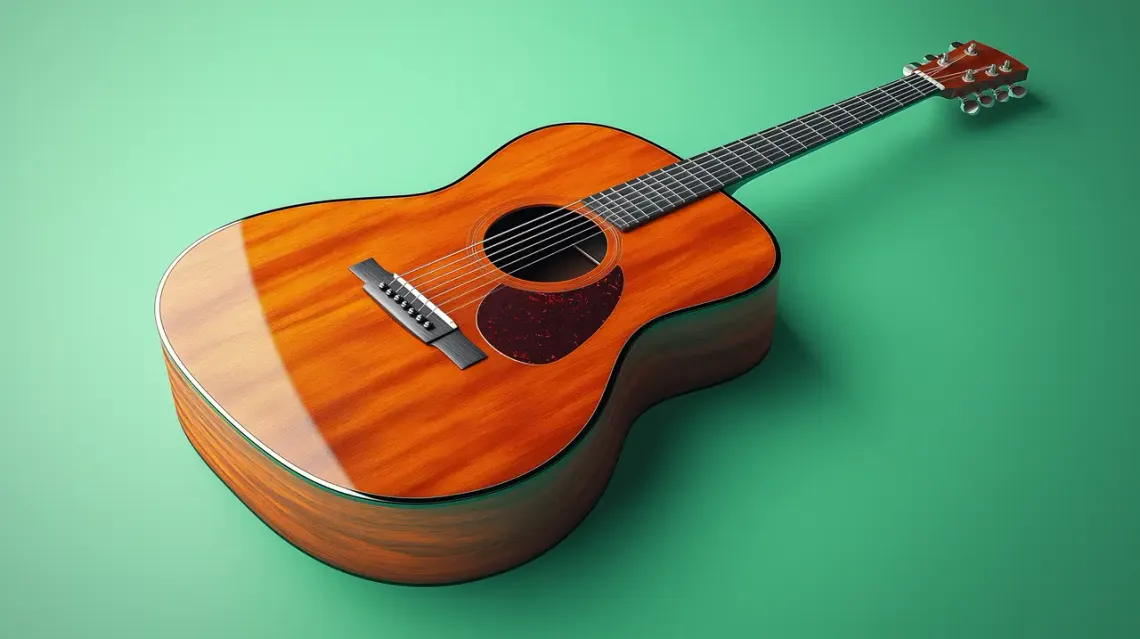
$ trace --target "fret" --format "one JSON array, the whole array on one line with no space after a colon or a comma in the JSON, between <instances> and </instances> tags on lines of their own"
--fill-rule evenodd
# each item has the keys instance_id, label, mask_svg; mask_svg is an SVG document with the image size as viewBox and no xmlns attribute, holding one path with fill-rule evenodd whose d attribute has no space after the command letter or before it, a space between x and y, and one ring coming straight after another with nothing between
<instances>
[{"instance_id":1,"label":"fret","mask_svg":"<svg viewBox=\"0 0 1140 639\"><path fill-rule=\"evenodd\" d=\"M822 112L831 111L831 115L827 116L830 121L841 123L836 126L843 127L845 131L850 131L863 125L863 121L859 119L847 111L837 104L820 111ZM843 124L845 120L853 122L853 124Z\"/></svg>"},{"instance_id":2,"label":"fret","mask_svg":"<svg viewBox=\"0 0 1140 639\"><path fill-rule=\"evenodd\" d=\"M796 119L795 121L803 124L809 129L823 140L828 141L831 137L821 132L810 124L807 120L812 114L807 115Z\"/></svg>"},{"instance_id":3,"label":"fret","mask_svg":"<svg viewBox=\"0 0 1140 639\"><path fill-rule=\"evenodd\" d=\"M926 97L927 93L915 86L914 82L916 77L922 82L921 86L924 88L934 88L930 83L918 76L910 76L904 81L893 86L892 91L896 88L902 88L919 97Z\"/></svg>"},{"instance_id":4,"label":"fret","mask_svg":"<svg viewBox=\"0 0 1140 639\"><path fill-rule=\"evenodd\" d=\"M711 186L691 172L687 167L688 162L680 162L675 165L679 170L684 172L685 176L679 179L689 190L695 193L703 195L713 191L720 187ZM698 188L693 188L689 183L685 182L685 177L687 177L696 182Z\"/></svg>"},{"instance_id":5,"label":"fret","mask_svg":"<svg viewBox=\"0 0 1140 639\"><path fill-rule=\"evenodd\" d=\"M760 134L763 138L772 142L780 150L790 157L794 154L798 154L800 150L807 150L806 146L794 138L785 131L780 126L776 126ZM795 149L792 145L792 143L799 146L799 150Z\"/></svg>"},{"instance_id":6,"label":"fret","mask_svg":"<svg viewBox=\"0 0 1140 639\"><path fill-rule=\"evenodd\" d=\"M716 190L722 187L725 183L714 175L710 173L695 161L691 159L685 162L685 166L699 171L711 179L711 183L706 181L701 177L703 183L712 190Z\"/></svg>"},{"instance_id":7,"label":"fret","mask_svg":"<svg viewBox=\"0 0 1140 639\"><path fill-rule=\"evenodd\" d=\"M620 195L628 201L635 204L639 213L649 218L654 211L647 209L644 205L651 207L659 213L664 211L658 206L642 192L631 185L627 182L613 188Z\"/></svg>"},{"instance_id":8,"label":"fret","mask_svg":"<svg viewBox=\"0 0 1140 639\"><path fill-rule=\"evenodd\" d=\"M593 211L625 231L698 200L703 197L805 153L937 93L938 87L921 76L913 75L876 88L690 158L647 173L591 196L582 201Z\"/></svg>"},{"instance_id":9,"label":"fret","mask_svg":"<svg viewBox=\"0 0 1140 639\"><path fill-rule=\"evenodd\" d=\"M818 143L812 140L812 137L818 137L820 141L824 141L824 139L808 129L801 124L796 124L797 120L777 125L776 129L786 134L805 150L809 148L809 144L812 145Z\"/></svg>"},{"instance_id":10,"label":"fret","mask_svg":"<svg viewBox=\"0 0 1140 639\"><path fill-rule=\"evenodd\" d=\"M587 204L592 208L602 207L606 212L607 219L621 227L633 226L636 222L636 218L625 210L620 204L611 200L606 191L603 191L587 199L592 201Z\"/></svg>"},{"instance_id":11,"label":"fret","mask_svg":"<svg viewBox=\"0 0 1140 639\"><path fill-rule=\"evenodd\" d=\"M888 92L881 89L877 89L874 91L878 94L885 95L896 103L901 106L905 106L905 104L896 98Z\"/></svg>"},{"instance_id":12,"label":"fret","mask_svg":"<svg viewBox=\"0 0 1140 639\"><path fill-rule=\"evenodd\" d=\"M762 170L771 164L762 154L742 140L737 140L725 146L750 165L754 171Z\"/></svg>"},{"instance_id":13,"label":"fret","mask_svg":"<svg viewBox=\"0 0 1140 639\"><path fill-rule=\"evenodd\" d=\"M708 152L700 155L696 156L692 159L693 164L715 178L719 182L723 185L729 183L735 178L741 177L731 170L732 169L712 156ZM702 164L702 159L711 159L717 163ZM717 172L719 171L724 174L723 176Z\"/></svg>"},{"instance_id":14,"label":"fret","mask_svg":"<svg viewBox=\"0 0 1140 639\"><path fill-rule=\"evenodd\" d=\"M656 188L644 180L644 175L627 182L653 202L660 210L659 212L666 212L673 209L673 205L670 201L666 193Z\"/></svg>"},{"instance_id":15,"label":"fret","mask_svg":"<svg viewBox=\"0 0 1140 639\"><path fill-rule=\"evenodd\" d=\"M864 102L871 105L882 114L887 115L895 109L896 104L883 96L875 92L869 92L860 96Z\"/></svg>"},{"instance_id":16,"label":"fret","mask_svg":"<svg viewBox=\"0 0 1140 639\"><path fill-rule=\"evenodd\" d=\"M908 101L914 99L915 96L922 96L923 94L917 89L908 83L904 82L884 89L888 94L901 96L903 100Z\"/></svg>"},{"instance_id":17,"label":"fret","mask_svg":"<svg viewBox=\"0 0 1140 639\"><path fill-rule=\"evenodd\" d=\"M629 213L618 203L613 201L608 198L603 198L598 201L605 209L609 214L607 217L612 223L616 224L621 228L630 228L638 223L636 217Z\"/></svg>"},{"instance_id":18,"label":"fret","mask_svg":"<svg viewBox=\"0 0 1140 639\"><path fill-rule=\"evenodd\" d=\"M733 172L742 177L753 173L754 169L751 165L725 147L721 147L710 152L712 156L733 170Z\"/></svg>"},{"instance_id":19,"label":"fret","mask_svg":"<svg viewBox=\"0 0 1140 639\"><path fill-rule=\"evenodd\" d=\"M641 221L643 217L648 218L644 211L642 211L640 206L623 195L618 189L618 187L614 187L602 192L606 198L607 198L623 210L634 226Z\"/></svg>"},{"instance_id":20,"label":"fret","mask_svg":"<svg viewBox=\"0 0 1140 639\"><path fill-rule=\"evenodd\" d=\"M873 120L877 117L878 113L874 108L861 101L857 101L855 97L836 104L862 124L865 124Z\"/></svg>"},{"instance_id":21,"label":"fret","mask_svg":"<svg viewBox=\"0 0 1140 639\"><path fill-rule=\"evenodd\" d=\"M822 120L839 132L839 135L846 133L851 129L843 127L834 120L828 117L824 112L826 109L817 112L813 115Z\"/></svg>"},{"instance_id":22,"label":"fret","mask_svg":"<svg viewBox=\"0 0 1140 639\"><path fill-rule=\"evenodd\" d=\"M664 208L671 210L684 201L675 195L671 190L659 188L648 181L649 175L647 174L634 179L630 182L636 187L644 186L645 190L649 192L652 199L656 195L655 203L664 203Z\"/></svg>"},{"instance_id":23,"label":"fret","mask_svg":"<svg viewBox=\"0 0 1140 639\"><path fill-rule=\"evenodd\" d=\"M763 145L767 148L761 152L764 156L772 165L791 157L791 155L763 135L766 132L761 132L745 138L750 146L754 146L750 140L755 138L759 144ZM778 154L774 156L768 156L769 151Z\"/></svg>"},{"instance_id":24,"label":"fret","mask_svg":"<svg viewBox=\"0 0 1140 639\"><path fill-rule=\"evenodd\" d=\"M739 173L730 165L714 153L719 149L714 149L702 155L712 160L717 163L717 165L724 167L731 175L725 177L729 181L742 178L743 174ZM714 164L714 172L719 169L716 169Z\"/></svg>"},{"instance_id":25,"label":"fret","mask_svg":"<svg viewBox=\"0 0 1140 639\"><path fill-rule=\"evenodd\" d=\"M864 104L875 110L879 115L885 114L871 103L866 100L861 96L856 96L855 100L857 99Z\"/></svg>"},{"instance_id":26,"label":"fret","mask_svg":"<svg viewBox=\"0 0 1140 639\"><path fill-rule=\"evenodd\" d=\"M700 197L700 196L679 178L672 175L669 171L674 167L679 166L675 164L651 173L647 175L663 183L666 183L656 175L662 175L668 180L667 187L686 202L692 201ZM670 184L678 187L683 190L676 190Z\"/></svg>"}]
</instances>

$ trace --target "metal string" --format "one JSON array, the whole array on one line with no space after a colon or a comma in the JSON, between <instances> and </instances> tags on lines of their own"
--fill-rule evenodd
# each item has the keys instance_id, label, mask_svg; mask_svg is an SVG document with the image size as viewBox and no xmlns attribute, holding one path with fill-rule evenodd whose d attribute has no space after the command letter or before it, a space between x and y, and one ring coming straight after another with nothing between
<instances>
[{"instance_id":1,"label":"metal string","mask_svg":"<svg viewBox=\"0 0 1140 639\"><path fill-rule=\"evenodd\" d=\"M518 237L518 230L560 212L565 212L565 214L556 219L549 219L530 230L533 230L543 227L558 221L567 219L576 220L575 213L584 213L585 210L578 208L573 208L579 205L586 206L584 200L580 199L562 207L555 209L515 227L485 238L481 241L459 249L434 260L405 272L401 274L404 280L422 293L426 293L422 286L449 274L447 272L425 281L424 277L445 268L449 264L444 264L424 273L418 275L414 278L408 277L413 273L418 272L431 265L436 264L446 259L488 242L503 235L514 234ZM478 255L473 256L461 256L455 260L450 260L452 267L463 262L473 260L477 261ZM514 238L507 238L493 246L501 249L503 244ZM626 215L633 221L641 221L635 214L631 213ZM647 199L644 191L634 189L635 194ZM614 194L632 204L631 201L619 192L615 192ZM903 78L887 86L889 87L900 82L907 78ZM649 191L658 194L651 186ZM730 145L726 145L717 149L724 148ZM797 126L805 126L798 123ZM490 249L490 245L486 248Z\"/></svg>"},{"instance_id":2,"label":"metal string","mask_svg":"<svg viewBox=\"0 0 1140 639\"><path fill-rule=\"evenodd\" d=\"M410 280L407 275L421 270L426 267L439 262L447 258L457 254L462 253L467 250L488 242L493 239L503 235L511 234L515 234L515 238L508 238L494 245L495 248L502 249L516 246L523 241L522 235L517 233L519 229L537 222L545 218L548 218L553 215L560 212L565 212L565 214L559 217L563 220L570 219L562 225L581 225L582 219L576 217L574 213L585 214L595 214L597 213L587 208L575 208L577 205L586 206L584 201L580 199L560 208L552 210L544 214L526 222L520 225L485 238L481 241L458 250L425 264L408 271L403 274L404 280L426 296L427 292L424 285L438 280L449 275L454 275L455 269L450 272L445 272L437 276L426 281L422 279L425 276L445 268L447 265L442 265ZM904 77L877 90L881 93L885 93L896 89L908 78ZM797 133L802 132L804 128L808 129L815 133L825 140L827 138L814 130L811 126L799 121L798 117L794 122L793 126L797 127ZM531 229L533 231L559 221L559 218L553 218ZM658 205L646 196L644 192L635 188L634 193L649 201L656 207L660 209ZM736 154L728 147L741 141L736 141L700 155L706 155L722 148ZM959 71L955 71L940 76L930 75L929 77L933 79L943 78L955 75ZM462 257L457 260L452 260L452 266L457 266L462 267L462 262L465 261ZM948 61L948 66L968 55L964 53L954 59ZM632 202L618 191L613 193L628 203L632 204ZM636 222L642 220L634 213L628 213L627 216L631 218ZM816 111L807 115L819 114L819 116L830 123L830 119ZM478 262L478 255L468 256L467 261L471 261ZM666 184L662 182L660 184L674 194L680 196L671 188ZM771 141L764 139L764 142L775 147L779 151L784 151L777 145L772 145ZM649 192L658 195L662 193L651 186ZM860 95L843 102L857 99L862 102L867 103ZM738 156L743 162L755 170L751 163ZM794 142L799 143L798 139L791 135L788 135ZM688 190L695 195L697 195L681 182L680 185ZM867 104L873 109L881 114L873 104ZM708 174L708 171L698 165L696 167ZM913 86L905 85L908 89L917 90ZM760 155L766 160L768 159L761 151ZM729 165L724 165L731 171L735 172ZM778 124L775 128L784 133ZM887 93L887 96L893 100L895 97ZM491 254L489 250L485 250L489 258ZM533 238L540 234L535 233L531 237ZM697 180L704 185L704 180ZM427 305L425 304L420 307L421 310ZM635 177L631 182L640 179ZM516 242L510 242L511 239L516 239ZM842 110L846 110L841 106L838 107ZM595 220L592 218L586 218L591 221ZM470 272L471 269L467 269L465 272ZM840 104L838 103L832 106L837 106ZM752 145L744 144L749 147ZM719 178L713 177L719 181ZM691 173L690 171L690 175L695 178ZM831 126L835 126L833 122ZM590 225L586 225L588 229ZM488 244L488 249L491 247Z\"/></svg>"},{"instance_id":3,"label":"metal string","mask_svg":"<svg viewBox=\"0 0 1140 639\"><path fill-rule=\"evenodd\" d=\"M497 265L491 265L485 264L475 271L483 270L497 266L504 271L503 275L493 280L463 291L459 294L435 303L440 307L460 299L473 292L488 285L492 284L511 274L506 271L507 267L520 262L536 254L541 252L569 239L574 238L573 241L549 254L543 255L516 270L516 272L530 265L546 259L552 255L572 247L579 243L599 234L605 232L605 230L595 231L587 235L583 234L596 228L592 224L588 224L583 228L579 228L577 233L573 234L570 238L565 238L555 242L546 244L538 249L530 252L505 264ZM909 106L906 104L897 100L895 96L890 93L900 88L900 84L905 78L880 88L878 92L885 95L874 95L868 96L870 100L864 99L861 95L851 99L857 99L865 104L862 106L851 106L852 110L865 110L868 108L881 115L885 115L884 111L878 107L882 107L886 108L892 101L900 107ZM820 137L822 141L827 141L827 138L817 132L809 125L801 121L797 118L786 127L798 134L810 130ZM464 284L468 284L476 281L484 276L476 274L475 276L441 291L434 293L436 297L455 289ZM765 139L764 141L775 149L787 155L787 153L778 145L769 140ZM788 135L794 142L806 149L809 148L792 135ZM848 116L862 124L862 119L848 112ZM922 95L915 87L908 85L905 87ZM516 251L507 256L515 255L527 249L524 248ZM574 218L580 227L583 220L579 218ZM787 133L783 128L776 126L777 130ZM464 304L451 310L457 310L468 304ZM905 96L899 95L905 99L913 98L913 96ZM822 119L830 121L826 116L819 115ZM809 115L818 114L818 111L807 114ZM884 97L889 99L891 101L884 101ZM892 107L886 110L891 111L895 107ZM551 238L546 238L546 240L540 240L541 243ZM761 157L768 158L761 153ZM839 107L844 111L843 107ZM732 167L728 167L730 171Z\"/></svg>"},{"instance_id":4,"label":"metal string","mask_svg":"<svg viewBox=\"0 0 1140 639\"><path fill-rule=\"evenodd\" d=\"M516 272L562 251L570 248L589 238L608 232L606 228L599 229L593 224L594 220L590 218L584 219L569 214L563 217L573 217L573 222L561 225L566 228L552 236L541 239L530 246L512 252L499 259L505 259L517 255L538 244L547 243L535 250L531 250L521 257L516 258L504 264L499 265L491 264L484 264L480 267L475 269L476 275L435 293L437 297L447 293L466 284L478 281L484 275L478 275L478 271L496 267L504 271L504 275L493 280L463 291L458 294L435 303L439 308L458 300L473 292L502 279L511 273L506 271L508 267L546 250L555 247L560 243L573 239L571 242L518 268ZM890 105L892 100L899 107L906 107L907 103L899 102L892 93L904 87L922 95L914 86L900 84L907 78L903 78L878 90L882 95L868 95L869 101L860 95L845 101L858 99L865 106L851 106L853 110L867 110L868 108L881 115L885 114L878 107ZM810 130L825 142L829 139L798 118L789 124L787 128L798 134ZM807 117L811 115L818 115L821 119L830 123L835 128L842 131L840 127L831 122L830 118L816 111L800 117ZM773 143L769 140L763 139L766 143L776 150L783 152L787 155L779 145ZM862 119L848 112L848 117L862 124ZM788 135L792 140L806 149L805 145L792 135ZM555 237L564 235L568 232L572 232L570 236L551 242ZM905 99L913 99L913 95L899 95ZM776 129L786 133L783 128L777 125ZM464 304L451 310L457 310L468 304ZM516 246L521 242L514 242L511 246ZM761 157L768 159L764 154L760 153ZM421 289L426 298L427 293ZM886 97L891 101L883 101ZM470 268L463 272L471 272ZM745 164L752 165L745 160ZM457 278L452 278L453 283ZM845 111L844 107L838 107ZM590 235L584 235L587 231Z\"/></svg>"}]
</instances>

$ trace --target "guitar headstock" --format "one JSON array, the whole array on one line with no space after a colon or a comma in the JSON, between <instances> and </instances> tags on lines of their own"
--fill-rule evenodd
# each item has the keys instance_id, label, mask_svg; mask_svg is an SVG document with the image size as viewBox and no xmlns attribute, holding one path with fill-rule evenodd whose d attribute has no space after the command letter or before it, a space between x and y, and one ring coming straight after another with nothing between
<instances>
[{"instance_id":1,"label":"guitar headstock","mask_svg":"<svg viewBox=\"0 0 1140 639\"><path fill-rule=\"evenodd\" d=\"M1028 67L1012 57L998 50L975 41L965 43L953 42L947 52L937 56L928 53L925 63L913 62L904 66L903 75L918 73L939 83L943 88L941 95L949 99L957 98L961 100L961 108L967 114L974 115L983 107L991 107L997 102L1006 102L1010 97L1021 98L1026 94L1026 89L1017 83L1022 81L1028 76Z\"/></svg>"}]
</instances>

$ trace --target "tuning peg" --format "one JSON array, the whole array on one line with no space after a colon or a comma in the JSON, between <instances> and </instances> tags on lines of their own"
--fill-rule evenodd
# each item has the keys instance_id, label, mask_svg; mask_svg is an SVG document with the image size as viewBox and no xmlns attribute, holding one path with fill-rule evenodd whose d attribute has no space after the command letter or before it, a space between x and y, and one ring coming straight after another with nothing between
<instances>
[{"instance_id":1,"label":"tuning peg","mask_svg":"<svg viewBox=\"0 0 1140 639\"><path fill-rule=\"evenodd\" d=\"M979 103L973 99L962 99L960 107L963 112L972 116L977 114L980 109Z\"/></svg>"},{"instance_id":2,"label":"tuning peg","mask_svg":"<svg viewBox=\"0 0 1140 639\"><path fill-rule=\"evenodd\" d=\"M997 101L1001 103L1007 102L1010 96L1008 88L1009 87L1003 86L994 91L994 96Z\"/></svg>"},{"instance_id":3,"label":"tuning peg","mask_svg":"<svg viewBox=\"0 0 1140 639\"><path fill-rule=\"evenodd\" d=\"M963 43L956 41L952 41L950 45L951 50L956 49L963 46Z\"/></svg>"},{"instance_id":4,"label":"tuning peg","mask_svg":"<svg viewBox=\"0 0 1140 639\"><path fill-rule=\"evenodd\" d=\"M949 52L943 54L938 58L938 62L940 66L946 66L950 63L949 56Z\"/></svg>"},{"instance_id":5,"label":"tuning peg","mask_svg":"<svg viewBox=\"0 0 1140 639\"><path fill-rule=\"evenodd\" d=\"M998 68L997 64L991 64L986 70L986 74L989 76L998 76Z\"/></svg>"},{"instance_id":6,"label":"tuning peg","mask_svg":"<svg viewBox=\"0 0 1140 639\"><path fill-rule=\"evenodd\" d=\"M975 42L971 42L969 46L967 47L966 52L967 54L972 56L977 54L977 47Z\"/></svg>"},{"instance_id":7,"label":"tuning peg","mask_svg":"<svg viewBox=\"0 0 1140 639\"><path fill-rule=\"evenodd\" d=\"M933 61L938 59L938 56L931 54L926 54L922 57L929 62L929 61Z\"/></svg>"},{"instance_id":8,"label":"tuning peg","mask_svg":"<svg viewBox=\"0 0 1140 639\"><path fill-rule=\"evenodd\" d=\"M1014 84L1009 86L1009 95L1014 98L1018 99L1022 98L1026 95L1027 91L1024 87L1018 84Z\"/></svg>"},{"instance_id":9,"label":"tuning peg","mask_svg":"<svg viewBox=\"0 0 1140 639\"><path fill-rule=\"evenodd\" d=\"M1007 73L1011 71L1012 69L1011 61L1007 58L1000 67L1000 71Z\"/></svg>"}]
</instances>

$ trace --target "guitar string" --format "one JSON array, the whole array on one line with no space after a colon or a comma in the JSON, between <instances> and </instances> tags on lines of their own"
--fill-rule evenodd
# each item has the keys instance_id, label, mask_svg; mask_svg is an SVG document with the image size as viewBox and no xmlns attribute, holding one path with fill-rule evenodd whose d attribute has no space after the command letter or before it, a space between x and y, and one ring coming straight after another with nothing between
<instances>
[{"instance_id":1,"label":"guitar string","mask_svg":"<svg viewBox=\"0 0 1140 639\"><path fill-rule=\"evenodd\" d=\"M525 233L518 233L518 229L536 222L557 213L565 211L565 214L554 219L550 219L529 230L534 231L540 228L548 226L559 221L567 221L563 224L581 223L583 220L574 214L589 214L598 215L596 211L589 209L583 198L574 201L558 209L553 210L518 226L488 237L482 241L462 248L426 264L415 268L400 275L406 282L421 293L427 296L427 292L426 285L455 273L456 268L435 277L425 280L423 278L448 266L462 268L464 262L478 262L479 255L472 255L461 257L456 260L451 260L451 264L445 264L413 278L408 277L411 273L422 270L425 267L439 262L453 255L464 252L481 244L488 242L492 239L500 236L514 233L515 237L508 238L492 246L501 253L504 249L516 246L527 238ZM632 191L632 195L639 196L643 199L648 201L655 206L658 206L645 194L649 193L661 197L667 204L669 199L660 192L652 187L644 190L633 187ZM797 134L810 130L810 127L798 121L793 121L793 124L788 126ZM883 89L892 90L898 89L907 78L904 77L883 87L872 90L882 92ZM710 154L739 142L735 141L701 154L694 156L695 158ZM633 204L636 209L637 205L629 198L624 195L619 191L615 191L614 195L623 199L629 204ZM621 221L628 221L639 222L643 220L634 213L629 213L624 215L630 219ZM764 139L764 142L772 146L778 151L782 151L778 145L772 145L771 141ZM491 246L487 246L486 251L488 257L492 254L490 250ZM843 101L844 102L857 99L863 94L859 96ZM678 195L676 191L668 190L674 195ZM692 190L685 187L691 193L696 194ZM640 176L629 181L631 182L640 178ZM799 142L789 134L787 137L792 137L793 140ZM762 151L759 155L766 158ZM605 202L608 204L613 204L616 202ZM906 85L907 88L913 89L913 87ZM812 115L818 112L813 112L807 115ZM707 186L701 179L702 185ZM533 234L531 238L540 234ZM669 186L663 185L667 190ZM423 305L419 308L421 309L427 305ZM682 181L681 186L684 187L684 183ZM619 203L619 211L622 210ZM557 227L546 230L550 231ZM588 208L577 208L579 206ZM593 221L593 218L586 218ZM609 200L609 195L605 197ZM512 243L511 240L517 240ZM697 165L699 169L701 165ZM728 167L731 172L731 167Z\"/></svg>"},{"instance_id":2,"label":"guitar string","mask_svg":"<svg viewBox=\"0 0 1140 639\"><path fill-rule=\"evenodd\" d=\"M566 250L590 238L606 232L606 230L600 230L592 224L588 224L585 228L579 228L576 234L570 237L547 244L499 267L505 274L489 282L485 282L463 291L458 294L437 303L440 308L446 305L461 299L467 295L484 287L494 283L511 274L505 270L512 265L516 264L538 253L556 246L561 243L569 241L569 243L561 247L550 253L543 255L537 259L514 270L515 273L531 265L547 258L564 250ZM884 112L879 110L879 107L888 108L891 103L889 100L894 101L896 107L890 108L902 108L908 105L897 100L895 95L885 92L897 90L901 86L896 86L899 80L884 87L879 92L886 95L874 95L869 98L875 102L862 106L851 106L852 109L861 110L862 117L866 117L875 113L884 114ZM812 128L804 122L795 123L800 127L796 131L797 134ZM487 275L495 275L491 274L479 275L469 279L464 284L468 284L477 281ZM906 88L916 92L922 97L926 97L931 94L924 94L916 89L915 87L908 84ZM436 294L437 296L455 289L462 285L462 284L456 284L441 292ZM809 148L801 143L799 140L789 135L796 143L801 145L805 149ZM810 116L819 114L819 110L800 117L806 118ZM826 142L829 139L817 133L816 136L821 138L821 142ZM850 114L847 115L853 120L862 123L860 119ZM899 98L910 99L915 96L898 95ZM771 141L765 140L776 149L782 151L779 146L772 144ZM452 309L453 312L467 305L465 304ZM576 237L591 231L590 235L583 237ZM785 128L781 125L779 130L783 130L783 128L792 129L792 124ZM826 116L820 116L824 121L829 121ZM831 124L832 127L842 131L838 126ZM811 146L818 146L820 142L814 142ZM511 254L516 255L526 248ZM838 119L838 114L831 114ZM551 239L546 237L542 242ZM582 220L578 218L579 226ZM858 96L861 100L863 94ZM483 265L484 269L489 265Z\"/></svg>"},{"instance_id":3,"label":"guitar string","mask_svg":"<svg viewBox=\"0 0 1140 639\"><path fill-rule=\"evenodd\" d=\"M570 241L566 245L533 261L518 268L514 272L521 270L532 264L546 259L552 255L572 247L592 237L605 232L604 230L598 230L591 224L586 228L579 228L576 234L571 237L547 244L499 267L505 273L489 282L485 282L463 291L456 295L438 302L437 306L442 307L458 300L473 292L502 279L512 273L506 269L536 254L556 246L560 243ZM852 109L859 111L862 117L872 116L876 113L884 115L894 110L908 105L899 101L894 94L900 87L897 80L877 92L883 95L869 95L869 101L863 99L862 94L858 97L865 105L851 105ZM780 125L776 128L781 131L785 129L794 130L796 135L814 129L798 119L786 127ZM461 283L452 286L434 295L438 297L463 285L475 282L484 277L495 276L494 272L490 273L478 274ZM908 83L905 87L922 97L926 97L931 94L924 94ZM804 149L809 149L799 139L785 133L786 137L790 138ZM769 140L764 140L772 147L788 156L787 152ZM822 142L827 142L827 138L815 132L816 136L820 138L820 142L812 142L811 146L816 146ZM863 123L858 117L848 113L852 120ZM806 118L820 112L816 111L800 117ZM900 95L904 99L913 99L913 95ZM484 264L479 270L484 270L490 266L496 266ZM515 255L527 249L525 248L510 254ZM462 305L451 310L455 311L467 305ZM588 232L592 232L587 237L582 234ZM843 131L833 124L833 128ZM839 118L838 113L832 116ZM793 125L798 128L793 129Z\"/></svg>"},{"instance_id":4,"label":"guitar string","mask_svg":"<svg viewBox=\"0 0 1140 639\"><path fill-rule=\"evenodd\" d=\"M571 218L570 222L577 223L583 221L575 217L574 213L587 214L592 214L597 215L597 211L593 211L588 208L573 208L579 205L586 207L590 206L585 203L584 199L579 199L557 209L554 209L544 214L526 222L520 225L485 238L481 241L458 250L443 256L425 264L414 268L413 269L402 274L404 281L426 295L425 290L420 290L422 286L433 281L437 281L442 277L446 276L450 273L444 273L436 277L426 281L425 282L422 278L446 267L446 264L438 267L420 275L415 278L409 279L407 276L414 272L420 271L427 266L437 263L449 257L466 251L477 246L488 242L493 239L503 235L515 234L515 238L508 238L494 245L494 248L499 249L503 249L518 245L524 238L524 234L518 234L519 229L542 220L562 211L566 211L567 213L561 217L562 219ZM637 195L648 201L655 206L658 205L645 195L646 192L652 193L661 197L669 204L667 196L661 195L663 193L651 187L645 191L640 190L634 186L632 192ZM699 157L713 153L723 148L739 143L739 141L735 141L699 155L694 157ZM907 79L907 76L889 84L884 87L888 90L896 89L898 85ZM558 217L554 219L549 219L545 222L529 230L533 231L549 225L558 221ZM621 194L620 191L613 192L628 203L634 203L630 199ZM796 133L802 132L805 127L802 123L796 121L794 125L800 129ZM667 184L660 183L674 195L680 197L677 192L670 188ZM944 77L948 77L955 74L957 72L951 72L943 76L930 76L931 78L936 79ZM457 260L452 260L451 266L455 266L464 261L462 257ZM694 195L697 195L682 182L680 182L680 186L684 188ZM636 222L641 220L634 214L632 213L627 215L630 217ZM951 65L966 55L960 55L957 59L948 61ZM478 261L478 255L469 256L470 260ZM489 257L491 245L488 245L485 250ZM644 176L640 176L638 178L634 178L629 182L637 181ZM842 102L846 102L861 97L856 95L856 97ZM510 239L516 239L519 240L510 244ZM722 163L719 158L713 158ZM879 88L878 91L882 92L883 88ZM427 305L422 305L420 309L424 308ZM593 218L587 218L588 220L593 221ZM420 286L415 286L416 283L420 283ZM770 143L766 138L765 143ZM783 150L776 146L777 150ZM702 182L701 180L702 186L707 186ZM814 112L808 115L814 114L819 112ZM751 165L746 160L745 163ZM764 157L763 153L759 154ZM810 129L810 125L806 128ZM731 152L731 149L726 149ZM502 246L507 243L507 246ZM686 198L679 198L683 200ZM731 167L727 167L731 170Z\"/></svg>"},{"instance_id":5,"label":"guitar string","mask_svg":"<svg viewBox=\"0 0 1140 639\"><path fill-rule=\"evenodd\" d=\"M858 100L866 102L862 96L868 94L873 94L868 97L876 103L874 104L868 103L865 105L851 105L852 109L862 109L862 117L866 117L875 113L883 114L877 107L892 108L890 100L899 106L907 106L898 100L895 95L899 89L904 88L922 97L926 97L923 93L909 83L908 78L902 78L889 84L844 101L843 102ZM598 229L594 224L595 220L588 218L585 219L569 214L563 217L572 218L571 221L562 225L562 230L547 237L538 240L537 245L564 235L568 232L576 231L576 235L546 244L538 250L542 250L556 246L560 243L574 239L570 243L551 254L551 255L570 248L592 237L607 231ZM827 141L826 137L821 135L817 132L809 125L800 121L798 117L787 126L780 125L775 128L783 133L794 142L806 148L798 139L797 135L810 131L823 141ZM440 291L437 286L432 295L438 296L453 290L465 284L474 282L493 273L478 273L497 265L491 264L483 264L477 268L462 270L462 265L457 269L453 269L452 273L460 269L461 273L470 273L474 270L475 274L464 281L449 287ZM771 164L775 164L764 153L774 150L784 154L786 156L788 155L780 146L767 139L762 137L764 143L772 148L764 150L758 154ZM536 251L532 251L524 256L506 264L501 265L499 268L504 270L512 264L516 264L520 261L536 253ZM534 248L535 244L532 244L507 254L503 259ZM435 304L442 309L442 305L460 298L471 291L465 291L459 295L451 298L444 302ZM526 240L542 234L535 234L528 238L525 237L507 246L516 246ZM825 116L820 115L821 120L828 122L835 129L842 131L838 126L836 126ZM801 117L806 118L812 115L817 115L822 110L832 108L830 107L825 107ZM899 93L897 97L905 99L912 99L914 96ZM847 113L847 117L862 124L862 120ZM659 196L668 204L668 198L664 196L659 192L654 191L654 194ZM577 237L586 231L594 231L590 236L582 237ZM429 291L417 288L426 298ZM422 304L414 310L418 312L427 306ZM840 118L839 114L832 114L832 117ZM553 229L548 229L548 231L558 230L558 226ZM639 193L643 198L647 199L643 193ZM537 260L546 259L547 255ZM790 130L794 135L787 134ZM478 262L477 256L473 261ZM727 144L726 147L737 142ZM438 280L438 276L431 281ZM906 80L907 84L901 84ZM636 218L639 222L642 218ZM453 276L452 282L456 281ZM752 164L745 163L751 167ZM756 171L755 166L751 168ZM841 111L844 107L839 107ZM731 171L732 167L727 167ZM819 143L817 141L813 146ZM675 191L672 194L677 195ZM444 285L449 283L445 281ZM715 151L722 147L718 147ZM823 126L821 124L816 126ZM520 267L525 268L526 266Z\"/></svg>"}]
</instances>

